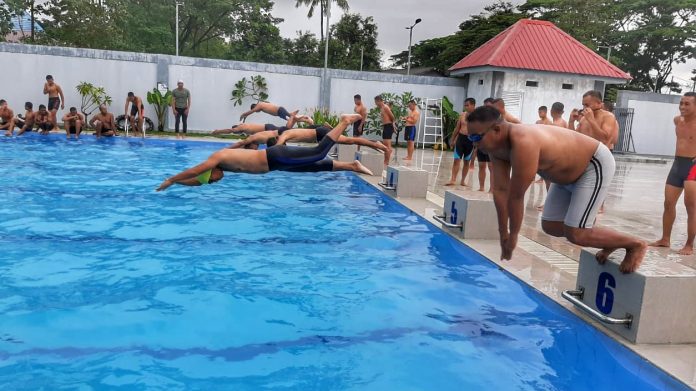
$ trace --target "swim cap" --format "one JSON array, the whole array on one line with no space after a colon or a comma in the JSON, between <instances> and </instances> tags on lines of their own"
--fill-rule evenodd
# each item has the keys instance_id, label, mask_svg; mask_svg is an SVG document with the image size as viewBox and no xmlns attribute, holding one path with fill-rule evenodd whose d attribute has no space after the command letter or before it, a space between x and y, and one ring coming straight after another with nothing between
<instances>
[{"instance_id":1,"label":"swim cap","mask_svg":"<svg viewBox=\"0 0 696 391\"><path fill-rule=\"evenodd\" d=\"M209 184L210 179L212 171L212 169L210 169L201 174L196 177L200 184L202 185Z\"/></svg>"}]
</instances>

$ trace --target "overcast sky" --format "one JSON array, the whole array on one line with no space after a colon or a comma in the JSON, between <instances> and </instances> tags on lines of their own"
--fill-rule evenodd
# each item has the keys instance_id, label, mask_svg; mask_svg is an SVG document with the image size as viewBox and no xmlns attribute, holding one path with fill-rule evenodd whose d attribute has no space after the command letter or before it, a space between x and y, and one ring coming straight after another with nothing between
<instances>
[{"instance_id":1,"label":"overcast sky","mask_svg":"<svg viewBox=\"0 0 696 391\"><path fill-rule=\"evenodd\" d=\"M378 26L379 46L384 52L384 62L392 55L408 49L409 34L405 27L409 26L418 18L422 18L422 22L413 29L413 40L414 44L421 40L448 35L457 31L459 24L470 16L480 13L486 5L494 3L494 0L349 0L351 13L358 13L364 16L372 16ZM294 38L299 30L312 32L320 36L319 9L311 20L307 18L307 7L295 8L296 0L275 0L274 16L285 18L284 22L280 25L281 35L285 37ZM680 64L675 67L675 76L688 80L692 69L696 68L696 61L692 60L684 64ZM343 15L341 10L333 6L331 18L333 24ZM513 4L520 4L525 1L513 0Z\"/></svg>"}]
</instances>

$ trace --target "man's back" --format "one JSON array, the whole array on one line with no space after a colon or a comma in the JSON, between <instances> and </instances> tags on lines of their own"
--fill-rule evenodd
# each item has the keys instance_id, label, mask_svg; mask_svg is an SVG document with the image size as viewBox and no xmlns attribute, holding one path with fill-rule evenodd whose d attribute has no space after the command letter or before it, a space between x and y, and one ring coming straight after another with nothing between
<instances>
[{"instance_id":1,"label":"man's back","mask_svg":"<svg viewBox=\"0 0 696 391\"><path fill-rule=\"evenodd\" d=\"M240 149L224 149L213 154L220 160L218 166L225 171L235 172L256 173L264 173L269 171L268 162L266 156L266 150Z\"/></svg>"},{"instance_id":2,"label":"man's back","mask_svg":"<svg viewBox=\"0 0 696 391\"><path fill-rule=\"evenodd\" d=\"M564 184L573 183L584 171L598 147L598 142L582 134L555 126L547 125L514 125L510 126L510 137L511 151L508 156L501 156L498 152L493 156L498 159L510 161L516 156L527 156L531 158L538 152L538 166L537 170L544 177L555 183ZM528 159L518 159L525 164L534 164Z\"/></svg>"}]
</instances>

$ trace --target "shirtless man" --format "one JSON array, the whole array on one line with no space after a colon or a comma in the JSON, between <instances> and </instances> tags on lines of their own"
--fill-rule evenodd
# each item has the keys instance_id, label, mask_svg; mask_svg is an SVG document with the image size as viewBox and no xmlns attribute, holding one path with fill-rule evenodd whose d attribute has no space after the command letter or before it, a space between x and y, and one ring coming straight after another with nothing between
<instances>
[{"instance_id":1,"label":"shirtless man","mask_svg":"<svg viewBox=\"0 0 696 391\"><path fill-rule=\"evenodd\" d=\"M9 108L6 100L0 98L0 118L3 122L0 126L0 130L5 130L5 136L12 136L15 127L15 123L14 112Z\"/></svg>"},{"instance_id":2,"label":"shirtless man","mask_svg":"<svg viewBox=\"0 0 696 391\"><path fill-rule=\"evenodd\" d=\"M536 124L547 125L552 125L553 123L547 116L548 109L547 106L540 106L538 110L538 114L540 119L536 121Z\"/></svg>"},{"instance_id":3,"label":"shirtless man","mask_svg":"<svg viewBox=\"0 0 696 391\"><path fill-rule=\"evenodd\" d=\"M415 142L417 130L416 124L417 124L420 118L420 112L415 101L411 100L408 104L409 112L407 116L402 119L405 121L405 132L404 137L407 142L407 157L402 160L409 161L413 159L413 155L415 148Z\"/></svg>"},{"instance_id":4,"label":"shirtless man","mask_svg":"<svg viewBox=\"0 0 696 391\"><path fill-rule=\"evenodd\" d=\"M611 145L611 141L618 124L613 114L607 111L603 110L602 96L601 92L592 90L584 93L582 102L584 109L580 119L580 112L575 108L571 113L568 128L579 132L595 139L601 142L607 146Z\"/></svg>"},{"instance_id":5,"label":"shirtless man","mask_svg":"<svg viewBox=\"0 0 696 391\"><path fill-rule=\"evenodd\" d=\"M454 159L452 169L451 180L444 186L451 186L455 185L461 161L465 161L462 168L461 181L459 185L466 186L465 181L469 169L470 161L473 155L474 145L468 138L467 117L476 107L476 102L474 98L466 98L464 105L464 110L460 115L451 140L450 144L454 146Z\"/></svg>"},{"instance_id":6,"label":"shirtless man","mask_svg":"<svg viewBox=\"0 0 696 391\"><path fill-rule=\"evenodd\" d=\"M74 135L76 139L79 139L82 129L84 122L84 117L81 113L80 114L74 106L69 109L69 113L65 114L62 119L66 132L66 138L70 139L71 135Z\"/></svg>"},{"instance_id":7,"label":"shirtless man","mask_svg":"<svg viewBox=\"0 0 696 391\"><path fill-rule=\"evenodd\" d=\"M479 162L479 170L478 174L479 182L479 191L484 192L485 188L486 167L490 173L490 188L489 192L492 192L494 185L494 171L488 154L483 151L477 149L477 158ZM490 99L489 103L484 102L484 105L492 106L498 110L506 121L510 123L517 124L521 123L521 121L509 113L505 109L505 101L501 98Z\"/></svg>"},{"instance_id":8,"label":"shirtless man","mask_svg":"<svg viewBox=\"0 0 696 391\"><path fill-rule=\"evenodd\" d=\"M17 135L19 136L28 131L31 132L35 124L36 118L36 114L33 110L33 104L30 102L25 102L25 115L21 122L17 121L17 126L21 127Z\"/></svg>"},{"instance_id":9,"label":"shirtless man","mask_svg":"<svg viewBox=\"0 0 696 391\"><path fill-rule=\"evenodd\" d=\"M395 117L388 105L384 101L382 96L378 94L374 99L376 105L380 110L380 114L383 128L382 133L382 142L387 148L384 159L384 165L388 166L393 151L392 146L392 138L395 130L394 125Z\"/></svg>"},{"instance_id":10,"label":"shirtless man","mask_svg":"<svg viewBox=\"0 0 696 391\"><path fill-rule=\"evenodd\" d=\"M683 190L685 194L684 201L687 212L687 239L682 249L677 252L683 255L693 255L693 246L696 233L696 115L696 93L688 92L681 98L679 107L680 115L675 117L674 121L677 141L675 159L666 181L664 196L664 207L662 227L662 237L649 245L659 247L671 247L671 235L674 222L676 218L676 204Z\"/></svg>"},{"instance_id":11,"label":"shirtless man","mask_svg":"<svg viewBox=\"0 0 696 391\"><path fill-rule=\"evenodd\" d=\"M354 110L355 113L360 115L361 119L353 124L353 137L361 137L363 133L365 124L367 120L368 112L367 108L362 102L361 95L357 94L354 97L354 101L355 105Z\"/></svg>"},{"instance_id":12,"label":"shirtless man","mask_svg":"<svg viewBox=\"0 0 696 391\"><path fill-rule=\"evenodd\" d=\"M284 107L267 102L257 102L259 103L252 104L249 111L244 112L240 117L240 121L245 122L247 117L253 113L262 112L270 115L275 116L287 121L292 117L295 117L295 121L304 123L313 124L313 120L307 116L297 116L299 110L296 110L290 114Z\"/></svg>"},{"instance_id":13,"label":"shirtless man","mask_svg":"<svg viewBox=\"0 0 696 391\"><path fill-rule=\"evenodd\" d=\"M565 128L569 127L567 123L562 117L564 113L564 107L563 103L559 102L554 102L551 108L551 112L552 122L553 125Z\"/></svg>"},{"instance_id":14,"label":"shirtless man","mask_svg":"<svg viewBox=\"0 0 696 391\"><path fill-rule=\"evenodd\" d=\"M143 132L142 129L144 121L144 105L142 99L139 97L135 96L133 92L128 92L127 97L125 104L124 111L128 122L136 135ZM130 105L130 112L129 114L128 107ZM135 127L133 126L134 120L136 124Z\"/></svg>"},{"instance_id":15,"label":"shirtless man","mask_svg":"<svg viewBox=\"0 0 696 391\"><path fill-rule=\"evenodd\" d=\"M285 130L289 128L287 126L279 127L273 124L244 123L238 124L226 129L217 129L212 132L213 135L232 134L242 134L251 135L262 132L267 131L276 131L280 129Z\"/></svg>"},{"instance_id":16,"label":"shirtless man","mask_svg":"<svg viewBox=\"0 0 696 391\"><path fill-rule=\"evenodd\" d=\"M214 153L205 162L171 177L160 184L156 191L162 191L176 183L188 186L198 186L213 183L222 179L225 171L241 173L262 174L271 171L314 172L348 170L373 175L371 171L366 168L357 160L351 163L335 161L325 157L338 138L351 124L360 119L359 114L342 115L339 125L332 129L316 147L305 147L276 145L264 150L242 149L231 149L227 148Z\"/></svg>"},{"instance_id":17,"label":"shirtless man","mask_svg":"<svg viewBox=\"0 0 696 391\"><path fill-rule=\"evenodd\" d=\"M46 135L53 129L55 124L51 120L51 116L47 109L45 105L41 104L37 113L36 114L36 123L41 135Z\"/></svg>"},{"instance_id":18,"label":"shirtless man","mask_svg":"<svg viewBox=\"0 0 696 391\"><path fill-rule=\"evenodd\" d=\"M285 131L277 130L278 136L277 145L285 145L288 141L303 142L315 142L319 143L327 136L331 129L327 126L320 126L313 129L290 129ZM341 144L356 145L368 147L378 151L386 153L387 149L385 145L381 143L357 137L350 137L339 135L336 143Z\"/></svg>"},{"instance_id":19,"label":"shirtless man","mask_svg":"<svg viewBox=\"0 0 696 391\"><path fill-rule=\"evenodd\" d=\"M599 263L606 262L610 254L620 248L626 249L626 254L619 268L623 273L630 273L638 268L647 250L647 244L639 239L606 228L592 227L600 205L606 196L615 171L615 163L612 155L606 146L593 139L582 134L553 126L512 124L504 120L500 112L491 107L480 107L468 116L468 130L471 141L490 155L495 172L494 201L497 212L502 260L510 260L517 243L523 220L525 194L537 173L551 180L552 185L546 200L542 220L542 229L549 235L562 237L579 246L601 248L596 257Z\"/></svg>"},{"instance_id":20,"label":"shirtless man","mask_svg":"<svg viewBox=\"0 0 696 391\"><path fill-rule=\"evenodd\" d=\"M55 83L52 75L46 75L46 83L44 84L43 93L48 96L48 105L47 109L50 113L50 120L54 127L52 130L58 130L57 123L57 113L59 106L62 111L64 108L64 101L65 101L62 89L59 85Z\"/></svg>"},{"instance_id":21,"label":"shirtless man","mask_svg":"<svg viewBox=\"0 0 696 391\"><path fill-rule=\"evenodd\" d=\"M114 115L108 112L107 106L104 104L99 105L99 113L94 116L90 119L89 124L95 129L95 133L94 133L97 138L103 137L107 137L118 136L115 124Z\"/></svg>"}]
</instances>

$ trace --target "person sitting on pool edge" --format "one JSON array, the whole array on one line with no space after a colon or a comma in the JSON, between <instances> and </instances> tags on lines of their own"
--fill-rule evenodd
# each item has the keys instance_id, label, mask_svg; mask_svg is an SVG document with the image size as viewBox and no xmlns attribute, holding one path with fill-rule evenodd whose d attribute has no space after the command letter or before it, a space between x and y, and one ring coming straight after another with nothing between
<instances>
[{"instance_id":1,"label":"person sitting on pool edge","mask_svg":"<svg viewBox=\"0 0 696 391\"><path fill-rule=\"evenodd\" d=\"M163 181L156 190L163 191L175 183L188 186L197 186L214 183L222 179L225 171L240 173L261 174L271 171L311 172L330 171L352 171L372 175L374 174L357 160L352 163L334 161L325 157L347 127L360 119L360 115L354 114L342 115L339 124L329 132L317 146L309 147L278 145L263 150L245 149L223 149L212 154L205 162L186 170Z\"/></svg>"},{"instance_id":2,"label":"person sitting on pool edge","mask_svg":"<svg viewBox=\"0 0 696 391\"><path fill-rule=\"evenodd\" d=\"M542 217L542 230L549 235L565 238L576 245L601 249L596 255L598 263L605 263L611 253L620 248L625 248L626 254L618 269L625 273L633 272L639 267L647 250L647 244L640 239L606 228L593 226L599 208L606 197L615 169L615 162L611 153L605 145L590 137L567 129L549 125L531 125L513 124L505 120L500 112L494 107L479 107L468 116L469 139L480 149L489 154L493 167L495 180L493 191L498 220L502 260L510 260L517 243L523 220L525 194L537 173L552 182L545 202Z\"/></svg>"}]
</instances>

